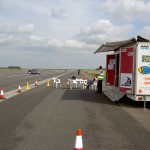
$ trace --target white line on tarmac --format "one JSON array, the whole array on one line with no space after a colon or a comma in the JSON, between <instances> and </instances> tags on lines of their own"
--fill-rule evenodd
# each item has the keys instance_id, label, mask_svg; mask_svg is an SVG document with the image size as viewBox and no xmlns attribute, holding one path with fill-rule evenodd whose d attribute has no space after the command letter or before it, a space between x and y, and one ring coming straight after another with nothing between
<instances>
[{"instance_id":1,"label":"white line on tarmac","mask_svg":"<svg viewBox=\"0 0 150 150\"><path fill-rule=\"evenodd\" d=\"M11 75L13 76L8 76L6 77L10 77L21 76L27 76L25 75Z\"/></svg>"},{"instance_id":2,"label":"white line on tarmac","mask_svg":"<svg viewBox=\"0 0 150 150\"><path fill-rule=\"evenodd\" d=\"M10 98L20 94L19 92L18 94L18 89L13 89L15 90L9 91L5 93L4 94L5 99L0 99L0 102L2 102ZM43 85L41 84L47 83L48 80L51 81L54 77L57 78L65 75L69 73L74 72L72 71L56 76L52 77L48 79L43 80L44 81L40 81L39 80L38 85ZM36 87L35 84L36 83L29 85L29 89L30 88L29 90L26 90L26 86L22 87L21 90L22 92L20 93L23 93L29 91L31 88L32 89Z\"/></svg>"},{"instance_id":3,"label":"white line on tarmac","mask_svg":"<svg viewBox=\"0 0 150 150\"><path fill-rule=\"evenodd\" d=\"M31 76L33 75L29 76L31 75L27 76L24 78L29 78L34 77L36 76Z\"/></svg>"},{"instance_id":4,"label":"white line on tarmac","mask_svg":"<svg viewBox=\"0 0 150 150\"><path fill-rule=\"evenodd\" d=\"M19 75L15 74L17 75L12 75L6 76L9 78L19 76L27 76L24 78L32 77L34 76L27 74ZM56 73L57 72L52 73L54 72L50 73L46 73L42 74L44 73L41 74L42 76L51 74L51 75Z\"/></svg>"},{"instance_id":5,"label":"white line on tarmac","mask_svg":"<svg viewBox=\"0 0 150 150\"><path fill-rule=\"evenodd\" d=\"M6 76L9 78L17 76L27 76L24 78L30 77L34 77L31 75L26 74L22 75L14 75ZM44 74L40 74L43 76L44 75L55 74L53 73L46 73Z\"/></svg>"}]
</instances>

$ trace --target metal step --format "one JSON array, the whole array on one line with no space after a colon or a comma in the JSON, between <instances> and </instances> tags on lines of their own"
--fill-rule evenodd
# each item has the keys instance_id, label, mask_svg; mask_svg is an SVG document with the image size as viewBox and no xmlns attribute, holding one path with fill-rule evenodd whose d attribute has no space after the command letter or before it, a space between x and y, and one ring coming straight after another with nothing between
<instances>
[{"instance_id":1,"label":"metal step","mask_svg":"<svg viewBox=\"0 0 150 150\"><path fill-rule=\"evenodd\" d=\"M118 88L113 87L115 88L111 89L110 89L106 91L103 91L103 92L110 100L115 102L116 101L120 100L125 94L126 93L120 93L118 89Z\"/></svg>"}]
</instances>

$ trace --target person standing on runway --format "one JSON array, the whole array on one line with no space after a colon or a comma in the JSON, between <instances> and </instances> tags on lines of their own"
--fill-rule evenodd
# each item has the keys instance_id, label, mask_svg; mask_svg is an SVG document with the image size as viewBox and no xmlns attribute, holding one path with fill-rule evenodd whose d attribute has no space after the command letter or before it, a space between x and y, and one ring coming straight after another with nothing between
<instances>
[{"instance_id":1,"label":"person standing on runway","mask_svg":"<svg viewBox=\"0 0 150 150\"><path fill-rule=\"evenodd\" d=\"M100 67L99 65L100 72L99 70L99 74L97 78L95 78L96 82L97 80L98 82L97 88L98 86L97 91L96 93L102 93L102 80L104 80L104 72L101 65Z\"/></svg>"},{"instance_id":2,"label":"person standing on runway","mask_svg":"<svg viewBox=\"0 0 150 150\"><path fill-rule=\"evenodd\" d=\"M80 73L80 69L78 69L78 76Z\"/></svg>"}]
</instances>

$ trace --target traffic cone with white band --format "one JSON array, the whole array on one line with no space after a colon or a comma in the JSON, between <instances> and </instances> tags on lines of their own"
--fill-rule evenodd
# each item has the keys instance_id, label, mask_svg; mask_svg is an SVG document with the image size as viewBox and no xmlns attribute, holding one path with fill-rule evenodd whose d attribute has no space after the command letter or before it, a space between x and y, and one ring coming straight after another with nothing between
<instances>
[{"instance_id":1,"label":"traffic cone with white band","mask_svg":"<svg viewBox=\"0 0 150 150\"><path fill-rule=\"evenodd\" d=\"M69 79L67 82L67 86L69 86Z\"/></svg>"},{"instance_id":2,"label":"traffic cone with white band","mask_svg":"<svg viewBox=\"0 0 150 150\"><path fill-rule=\"evenodd\" d=\"M3 88L1 88L0 97L0 99L4 99Z\"/></svg>"},{"instance_id":3,"label":"traffic cone with white band","mask_svg":"<svg viewBox=\"0 0 150 150\"><path fill-rule=\"evenodd\" d=\"M82 139L81 129L78 129L77 132L75 143L74 150L83 150L83 146Z\"/></svg>"},{"instance_id":4,"label":"traffic cone with white band","mask_svg":"<svg viewBox=\"0 0 150 150\"><path fill-rule=\"evenodd\" d=\"M21 87L19 83L18 91L20 94L21 91Z\"/></svg>"},{"instance_id":5,"label":"traffic cone with white band","mask_svg":"<svg viewBox=\"0 0 150 150\"><path fill-rule=\"evenodd\" d=\"M36 79L35 86L37 86L37 81Z\"/></svg>"}]
</instances>

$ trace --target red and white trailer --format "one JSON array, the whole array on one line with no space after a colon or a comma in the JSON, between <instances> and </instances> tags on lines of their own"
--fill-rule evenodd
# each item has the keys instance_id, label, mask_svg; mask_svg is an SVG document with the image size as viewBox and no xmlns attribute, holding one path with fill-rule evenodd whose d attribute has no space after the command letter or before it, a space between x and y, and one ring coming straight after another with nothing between
<instances>
[{"instance_id":1,"label":"red and white trailer","mask_svg":"<svg viewBox=\"0 0 150 150\"><path fill-rule=\"evenodd\" d=\"M115 51L114 52L113 54L108 54L106 57L106 75L105 82L106 86L112 86L114 87L109 90L104 91L104 93L109 99L113 101L117 101L126 95L131 99L137 101L150 101L150 41L140 36L137 36L137 37L124 41L113 42L109 42L102 45L97 49L94 53Z\"/></svg>"}]
</instances>

